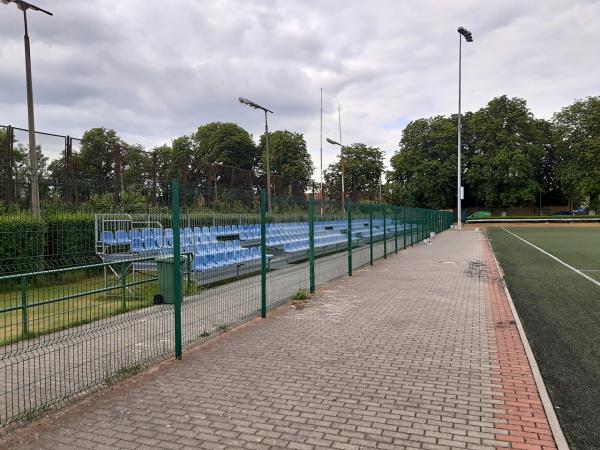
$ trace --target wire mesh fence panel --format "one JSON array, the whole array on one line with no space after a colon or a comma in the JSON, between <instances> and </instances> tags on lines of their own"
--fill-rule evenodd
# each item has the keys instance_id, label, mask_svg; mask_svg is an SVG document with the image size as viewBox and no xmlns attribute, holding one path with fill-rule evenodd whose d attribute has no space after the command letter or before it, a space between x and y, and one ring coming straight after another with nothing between
<instances>
[{"instance_id":1,"label":"wire mesh fence panel","mask_svg":"<svg viewBox=\"0 0 600 450\"><path fill-rule=\"evenodd\" d=\"M182 192L181 227L181 252L190 255L190 275L185 282L182 310L183 340L185 345L209 336L256 315L260 309L260 274L261 270L260 225L260 203L253 192L234 190L221 191L222 198L227 198L228 209L222 208L215 203L207 201L212 192L208 190L189 190Z\"/></svg>"},{"instance_id":2,"label":"wire mesh fence panel","mask_svg":"<svg viewBox=\"0 0 600 450\"><path fill-rule=\"evenodd\" d=\"M348 251L358 242L357 238L352 232L352 227L348 227L348 205L336 200L323 200L323 214L315 214L315 238L317 246L315 265L316 287L320 286L340 276L348 274ZM320 238L322 243L319 242Z\"/></svg>"},{"instance_id":3,"label":"wire mesh fence panel","mask_svg":"<svg viewBox=\"0 0 600 450\"><path fill-rule=\"evenodd\" d=\"M351 204L351 231L353 243L352 250L352 269L355 270L370 263L370 251L371 235L370 218L371 204L366 201Z\"/></svg>"},{"instance_id":4,"label":"wire mesh fence panel","mask_svg":"<svg viewBox=\"0 0 600 450\"><path fill-rule=\"evenodd\" d=\"M23 211L3 215L0 219L0 338L0 424L4 425L104 384L112 378L127 374L150 362L173 353L173 316L171 304L155 304L154 297L160 290L157 258L169 254L168 231L171 216L167 208L151 210L145 207L124 212L124 205L116 204L110 212L86 213L56 212L35 218Z\"/></svg>"},{"instance_id":5,"label":"wire mesh fence panel","mask_svg":"<svg viewBox=\"0 0 600 450\"><path fill-rule=\"evenodd\" d=\"M278 181L269 206L264 192L259 191L248 173L213 169L180 182L160 179L156 168L141 172L137 178L114 158L99 167L107 172L103 179L77 170L77 156L85 150L81 140L67 137L62 140L62 156L57 153L61 136L45 135L38 148L58 156L49 163L56 165L52 175L40 177L42 214L35 218L29 210L28 158L22 154L24 133L13 137L10 127L0 128L0 147L10 150L10 171L1 175L10 182L11 204L4 203L0 216L0 427L23 418L33 413L89 391L162 358L181 355L181 349L257 315L295 296L299 291L312 289L394 251L401 235L403 248L424 238L433 227L433 213L365 201L355 203L313 199L312 195L297 195L298 185ZM450 213L440 214L438 222L447 229L451 223ZM12 161L14 154L21 154L24 160Z\"/></svg>"},{"instance_id":6,"label":"wire mesh fence panel","mask_svg":"<svg viewBox=\"0 0 600 450\"><path fill-rule=\"evenodd\" d=\"M272 307L279 304L302 291L308 293L310 289L310 268L311 246L309 218L310 205L308 196L279 195L275 194L271 198L270 212L267 203L265 242L268 264L267 287L267 306ZM315 229L314 236L319 235Z\"/></svg>"}]
</instances>

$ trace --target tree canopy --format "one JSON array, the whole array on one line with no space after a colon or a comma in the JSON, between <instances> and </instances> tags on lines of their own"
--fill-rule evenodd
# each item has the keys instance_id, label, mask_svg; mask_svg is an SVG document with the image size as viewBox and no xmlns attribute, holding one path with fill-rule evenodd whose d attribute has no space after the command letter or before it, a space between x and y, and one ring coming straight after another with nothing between
<instances>
[{"instance_id":1,"label":"tree canopy","mask_svg":"<svg viewBox=\"0 0 600 450\"><path fill-rule=\"evenodd\" d=\"M558 203L569 200L571 204L588 200L595 209L600 207L600 97L591 97L576 102L557 113L551 121L535 118L523 99L504 96L493 99L478 111L465 113L462 122L462 169L466 203L491 208L504 208L532 204L542 195ZM388 200L414 206L437 208L454 207L456 203L457 117L453 115L418 119L413 121L404 129L398 150L392 158L386 193Z\"/></svg>"},{"instance_id":2,"label":"tree canopy","mask_svg":"<svg viewBox=\"0 0 600 450\"><path fill-rule=\"evenodd\" d=\"M235 167L248 170L252 169L255 165L259 156L258 150L249 133L237 124L233 123L212 122L199 127L192 137L195 147L194 152L194 156L204 163L216 163Z\"/></svg>"},{"instance_id":3,"label":"tree canopy","mask_svg":"<svg viewBox=\"0 0 600 450\"><path fill-rule=\"evenodd\" d=\"M535 200L540 188L536 175L536 167L540 166L543 158L542 135L538 122L534 118L523 99L502 96L492 100L483 108L468 117L465 126L465 182L469 185L472 195L488 208L505 208L525 204Z\"/></svg>"},{"instance_id":4,"label":"tree canopy","mask_svg":"<svg viewBox=\"0 0 600 450\"><path fill-rule=\"evenodd\" d=\"M391 159L391 170L388 174L387 181L387 197L397 203L416 205L431 208L440 208L452 203L456 190L453 185L457 172L456 165L457 161L456 146L456 124L452 119L441 116L436 116L428 119L418 119L408 124L404 130L401 138L399 151Z\"/></svg>"},{"instance_id":5,"label":"tree canopy","mask_svg":"<svg viewBox=\"0 0 600 450\"><path fill-rule=\"evenodd\" d=\"M303 134L284 130L269 133L269 145L271 180L275 195L286 196L302 196L308 187L314 170L313 164ZM259 146L260 156L258 171L264 176L266 169L266 144L264 133L260 138Z\"/></svg>"},{"instance_id":6,"label":"tree canopy","mask_svg":"<svg viewBox=\"0 0 600 450\"><path fill-rule=\"evenodd\" d=\"M344 187L346 198L351 198L355 201L359 200L367 195L376 196L381 188L381 178L383 173L384 163L383 161L384 157L383 152L378 147L369 147L362 143L355 143L351 145L342 147L340 154L337 161L329 166L324 173L325 189L327 194L330 198L341 199L341 157L344 161Z\"/></svg>"},{"instance_id":7,"label":"tree canopy","mask_svg":"<svg viewBox=\"0 0 600 450\"><path fill-rule=\"evenodd\" d=\"M579 100L554 115L554 119L560 138L557 147L558 158L557 175L558 180L564 188L565 193L571 202L585 196L590 199L590 207L594 209L600 209L600 97L589 97L583 100Z\"/></svg>"}]
</instances>

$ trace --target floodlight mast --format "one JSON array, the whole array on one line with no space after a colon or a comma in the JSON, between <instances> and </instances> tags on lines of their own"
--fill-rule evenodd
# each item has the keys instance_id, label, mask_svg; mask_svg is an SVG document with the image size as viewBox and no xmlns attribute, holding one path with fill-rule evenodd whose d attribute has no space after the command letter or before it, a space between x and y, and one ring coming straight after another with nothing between
<instances>
[{"instance_id":1,"label":"floodlight mast","mask_svg":"<svg viewBox=\"0 0 600 450\"><path fill-rule=\"evenodd\" d=\"M461 79L462 49L462 38L464 37L467 42L473 42L472 33L463 27L459 27L457 31L459 34L459 60L458 107L457 139L457 224L458 230L462 229L462 181L461 144Z\"/></svg>"},{"instance_id":2,"label":"floodlight mast","mask_svg":"<svg viewBox=\"0 0 600 450\"><path fill-rule=\"evenodd\" d=\"M31 209L34 216L40 216L40 211L39 185L38 176L38 162L35 135L34 107L33 103L32 82L31 67L30 44L28 32L27 13L28 9L41 12L48 15L52 16L52 13L37 6L22 0L0 0L4 4L14 3L23 13L24 23L24 38L25 54L26 76L27 102L28 114L29 151L30 167L31 197Z\"/></svg>"},{"instance_id":3,"label":"floodlight mast","mask_svg":"<svg viewBox=\"0 0 600 450\"><path fill-rule=\"evenodd\" d=\"M265 119L265 134L266 156L266 165L267 177L266 181L267 189L267 209L270 214L271 212L271 190L270 167L269 142L268 120L267 117L267 112L272 114L274 112L252 101L242 97L239 97L238 99L240 103L244 104L252 108L257 109L264 111Z\"/></svg>"}]
</instances>

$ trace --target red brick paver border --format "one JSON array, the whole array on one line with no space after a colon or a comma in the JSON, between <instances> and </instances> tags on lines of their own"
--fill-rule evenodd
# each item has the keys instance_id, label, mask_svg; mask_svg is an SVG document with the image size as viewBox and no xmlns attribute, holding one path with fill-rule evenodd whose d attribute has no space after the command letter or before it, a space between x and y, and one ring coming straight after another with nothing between
<instances>
[{"instance_id":1,"label":"red brick paver border","mask_svg":"<svg viewBox=\"0 0 600 450\"><path fill-rule=\"evenodd\" d=\"M505 419L507 423L498 423L497 428L507 430L509 434L496 434L495 439L511 444L509 448L532 450L544 450L556 448L549 425L516 323L505 292L502 285L500 276L487 238L483 235L482 241L484 262L488 271L488 287L491 310L490 324L491 334L495 336L495 355L498 361L498 369L493 370L492 375L498 386L494 393L494 398L502 402L497 407L504 408L506 412L494 414L496 418Z\"/></svg>"}]
</instances>

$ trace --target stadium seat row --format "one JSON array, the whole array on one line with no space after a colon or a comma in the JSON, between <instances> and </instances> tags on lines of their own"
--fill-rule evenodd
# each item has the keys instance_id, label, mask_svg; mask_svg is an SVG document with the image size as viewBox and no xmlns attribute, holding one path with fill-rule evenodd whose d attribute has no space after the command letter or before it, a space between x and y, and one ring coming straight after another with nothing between
<instances>
[{"instance_id":1,"label":"stadium seat row","mask_svg":"<svg viewBox=\"0 0 600 450\"><path fill-rule=\"evenodd\" d=\"M326 236L315 237L315 241L314 246L317 248L348 242L346 236L341 234L334 234ZM289 253L300 251L309 250L309 239L298 239L284 244L284 252Z\"/></svg>"},{"instance_id":2,"label":"stadium seat row","mask_svg":"<svg viewBox=\"0 0 600 450\"><path fill-rule=\"evenodd\" d=\"M208 271L212 269L225 267L228 266L235 266L249 262L259 260L261 257L261 249L259 245L258 247L228 249L212 253L204 253L202 252L195 255L194 260L194 270L202 272Z\"/></svg>"}]
</instances>

